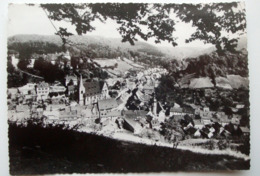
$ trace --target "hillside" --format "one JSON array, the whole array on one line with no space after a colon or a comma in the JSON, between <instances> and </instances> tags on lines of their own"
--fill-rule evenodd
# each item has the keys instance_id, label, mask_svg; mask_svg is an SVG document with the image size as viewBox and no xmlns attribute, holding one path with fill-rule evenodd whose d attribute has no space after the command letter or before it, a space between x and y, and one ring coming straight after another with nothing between
<instances>
[{"instance_id":1,"label":"hillside","mask_svg":"<svg viewBox=\"0 0 260 176\"><path fill-rule=\"evenodd\" d=\"M150 44L145 42L137 41L134 46L127 43L122 43L120 38L113 38L87 35L83 36L70 36L69 40L73 44L69 48L72 54L76 55L81 52L89 53L90 51L94 58L114 58L119 57L142 56L144 55L160 57L171 59L181 59L191 57L196 57L204 54L208 54L216 49L213 47L209 48L189 47L163 47ZM25 46L21 46L21 44L26 45L34 50L34 51L41 50L48 53L57 51L57 52L61 50L62 43L59 36L53 35L16 35L8 38L8 48L18 51L18 52L25 49ZM49 44L52 47L48 47Z\"/></svg>"},{"instance_id":2,"label":"hillside","mask_svg":"<svg viewBox=\"0 0 260 176\"><path fill-rule=\"evenodd\" d=\"M179 77L177 83L183 88L206 88L217 87L227 89L235 89L242 88L249 89L248 72L248 65L247 50L243 49L236 53L231 53L227 52L223 55L220 55L215 52L208 54L202 55L198 57L184 59L182 63L185 63L186 65L185 69L179 69L173 73Z\"/></svg>"},{"instance_id":3,"label":"hillside","mask_svg":"<svg viewBox=\"0 0 260 176\"><path fill-rule=\"evenodd\" d=\"M123 56L127 57L131 56L130 54L134 55L142 53L148 55L161 56L165 55L162 53L154 46L144 42L138 42L134 45L130 45L129 43L122 43L120 38L107 38L96 36L76 36L70 36L69 40L72 45L68 47L72 54L76 55L81 52L85 52L86 53L91 52L94 58L114 58ZM25 47L20 44L26 45L31 48L33 48L34 52L37 52L37 50L43 50L43 52L50 53L55 52L53 48L51 49L48 48L47 45L55 45L57 51L59 51L62 45L61 39L57 36L53 35L17 35L8 38L8 48L18 51L21 51Z\"/></svg>"}]
</instances>

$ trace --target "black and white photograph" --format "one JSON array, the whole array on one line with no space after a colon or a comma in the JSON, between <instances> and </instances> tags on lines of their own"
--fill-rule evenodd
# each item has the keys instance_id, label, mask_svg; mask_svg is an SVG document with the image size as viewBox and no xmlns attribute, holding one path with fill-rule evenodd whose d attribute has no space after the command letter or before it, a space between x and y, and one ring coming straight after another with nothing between
<instances>
[{"instance_id":1,"label":"black and white photograph","mask_svg":"<svg viewBox=\"0 0 260 176\"><path fill-rule=\"evenodd\" d=\"M6 119L8 123L8 139L9 173L13 175L108 173L144 173L218 171L249 170L251 158L250 153L250 122L249 79L246 6L245 2L231 2L189 3L118 3L114 2L98 3L45 3L41 4L25 3L9 3L8 8L7 39L7 90L6 95L8 111Z\"/></svg>"}]
</instances>

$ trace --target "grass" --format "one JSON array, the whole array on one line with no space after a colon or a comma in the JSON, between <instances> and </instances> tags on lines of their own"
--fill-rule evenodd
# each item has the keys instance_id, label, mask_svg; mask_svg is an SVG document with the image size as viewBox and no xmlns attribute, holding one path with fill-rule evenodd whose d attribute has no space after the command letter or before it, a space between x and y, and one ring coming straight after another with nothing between
<instances>
[{"instance_id":1,"label":"grass","mask_svg":"<svg viewBox=\"0 0 260 176\"><path fill-rule=\"evenodd\" d=\"M208 155L198 154L187 151L155 146L150 146L119 141L99 136L62 129L61 127L56 127L44 128L39 125L30 124L26 127L20 127L13 124L9 124L9 142L10 174L43 174L66 173L119 173L134 172L189 171L198 171L221 170L234 169L238 170L249 169L250 165L249 161L240 160L229 156L215 155Z\"/></svg>"}]
</instances>

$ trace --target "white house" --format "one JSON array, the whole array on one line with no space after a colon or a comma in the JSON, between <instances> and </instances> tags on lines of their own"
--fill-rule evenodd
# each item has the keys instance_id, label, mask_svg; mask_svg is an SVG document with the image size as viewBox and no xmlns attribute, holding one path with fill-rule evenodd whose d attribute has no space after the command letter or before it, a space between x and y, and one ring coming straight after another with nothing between
<instances>
[{"instance_id":1,"label":"white house","mask_svg":"<svg viewBox=\"0 0 260 176\"><path fill-rule=\"evenodd\" d=\"M65 86L69 86L68 85L71 81L73 84L74 85L78 85L78 80L76 76L74 75L66 75L65 80Z\"/></svg>"},{"instance_id":2,"label":"white house","mask_svg":"<svg viewBox=\"0 0 260 176\"><path fill-rule=\"evenodd\" d=\"M54 86L50 86L50 93L64 93L66 91L66 87L65 87L61 85L52 85Z\"/></svg>"},{"instance_id":3,"label":"white house","mask_svg":"<svg viewBox=\"0 0 260 176\"><path fill-rule=\"evenodd\" d=\"M42 100L46 100L48 97L50 90L49 84L45 82L40 82L42 83L37 84L36 90L37 96L37 101Z\"/></svg>"},{"instance_id":4,"label":"white house","mask_svg":"<svg viewBox=\"0 0 260 176\"><path fill-rule=\"evenodd\" d=\"M34 83L27 83L27 84L23 86L18 88L19 92L24 95L33 94L35 93L35 88L36 84Z\"/></svg>"}]
</instances>

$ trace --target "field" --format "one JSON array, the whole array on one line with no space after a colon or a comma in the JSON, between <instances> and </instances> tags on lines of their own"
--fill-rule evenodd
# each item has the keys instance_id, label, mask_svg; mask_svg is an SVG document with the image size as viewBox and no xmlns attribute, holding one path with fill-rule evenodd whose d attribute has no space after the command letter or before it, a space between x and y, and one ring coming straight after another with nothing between
<instances>
[{"instance_id":1,"label":"field","mask_svg":"<svg viewBox=\"0 0 260 176\"><path fill-rule=\"evenodd\" d=\"M110 73L114 75L118 75L118 76L123 74L127 71L131 69L143 69L143 66L139 65L128 59L124 58L125 59L95 59L94 61L98 63L101 67L111 67L115 66L116 63L118 65L113 69L109 68L105 69Z\"/></svg>"}]
</instances>

